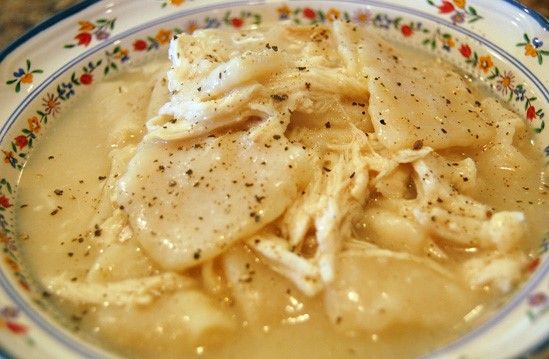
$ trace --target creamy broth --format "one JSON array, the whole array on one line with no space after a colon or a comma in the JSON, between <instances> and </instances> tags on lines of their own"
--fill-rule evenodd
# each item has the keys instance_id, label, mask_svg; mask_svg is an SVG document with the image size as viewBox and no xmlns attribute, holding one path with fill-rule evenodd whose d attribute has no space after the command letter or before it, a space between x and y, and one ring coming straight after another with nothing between
<instances>
[{"instance_id":1,"label":"creamy broth","mask_svg":"<svg viewBox=\"0 0 549 359\"><path fill-rule=\"evenodd\" d=\"M193 161L177 153L198 149L216 154L216 146L238 152L220 139L227 137L261 159L264 154L238 136L249 136L261 118L256 112L249 114L251 125L240 120L190 136L176 128L179 116L174 109L173 120L159 124L150 121L169 97L165 74L170 64L157 60L95 85L49 128L25 167L19 185L17 221L20 243L30 272L49 299L66 318L65 323L86 338L114 352L131 357L277 358L412 357L435 350L477 325L502 304L523 279L523 267L547 228L546 188L543 182L541 151L534 145L530 132L517 125L507 147L496 147L506 141L479 131L479 137L492 136L483 142L446 146L444 141L456 141L427 136L400 148L413 148L412 156L432 145L435 153L399 162L389 177L373 180L380 172L371 161L364 171L370 175L364 200L349 222L350 239L331 263L336 267L335 279L318 279L322 288L292 278L288 271L276 270L253 236L268 231L283 236L289 204L266 227L249 229L252 241L236 240L217 255L192 247L196 265L188 265L179 258L163 261L143 233L136 241L138 222L130 213L141 197L150 204L138 210L144 213L155 205L145 187L176 170L182 175L167 186L179 188L181 178L201 175L199 165L185 175L180 167ZM460 238L448 240L431 209L431 202L423 209L435 224L418 224L407 220L415 210L401 214L395 207L396 200L405 202L430 192L427 184L422 189L421 180L440 163L442 179L459 176L452 189L479 202L472 210L487 205L486 224L498 213L523 212L527 222L517 244L507 244L459 243ZM301 144L309 157L311 149L324 161L318 168L328 177L336 171L338 161L331 157L322 157L315 141L330 142L337 130L350 137L335 108L342 108L354 124L365 142L377 150L398 145L382 140L396 135L375 123L377 114L370 109L384 106L379 86L372 83L373 76L383 78L385 69L371 67L369 96L343 97L339 104L322 111L320 123L313 111L300 110L299 103L287 117L291 124L281 132L292 140L279 151L295 151L292 160L301 156ZM500 104L484 102L482 86L457 75L453 81L462 81L482 103L482 116L510 116ZM300 258L316 263L312 258L319 245L308 236L299 245ZM132 187L132 169L145 179L145 163L153 163L155 175ZM315 181L314 177L303 181L296 180L294 197L312 193L307 186ZM289 97L275 93L270 95L276 108ZM484 271L496 257L499 261L496 275ZM180 100L175 94L163 109L176 107ZM130 214L129 226L122 228L116 220ZM282 162L295 177L299 164ZM278 151L276 134L275 142L264 142L268 151ZM256 177L253 183L243 179L247 187L259 186L263 178ZM193 186L222 186L222 179ZM483 278L469 277L481 267ZM291 28L292 36L301 37L299 28ZM443 203L443 189L433 201ZM124 181L126 193L121 195L119 181ZM239 167L238 156L234 154L232 166ZM485 131L501 126L492 122ZM307 71L305 65L296 67L300 73ZM452 273L460 273L458 279L448 279ZM355 182L359 174L353 172L349 177ZM440 63L440 71L453 71ZM93 299L95 293L103 293L104 298ZM143 293L134 293L136 287L145 288ZM172 56L177 47L177 38L172 45ZM469 166L468 157L474 161L474 171ZM241 210L241 215L249 218L248 210ZM305 87L316 89L314 80ZM285 196L294 187L289 187L279 197ZM214 41L225 36L215 32ZM185 35L185 41L194 41L194 37ZM312 172L305 163L303 173ZM114 192L120 198L110 202ZM259 204L264 199L253 194ZM114 295L101 291L108 287ZM415 56L403 50L402 56ZM489 234L498 232L490 226Z\"/></svg>"}]
</instances>

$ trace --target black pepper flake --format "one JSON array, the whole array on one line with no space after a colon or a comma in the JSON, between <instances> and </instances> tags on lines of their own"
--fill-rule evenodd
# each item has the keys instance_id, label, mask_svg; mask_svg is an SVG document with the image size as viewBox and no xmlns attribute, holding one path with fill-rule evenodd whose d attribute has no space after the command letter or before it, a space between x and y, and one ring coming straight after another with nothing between
<instances>
[{"instance_id":1,"label":"black pepper flake","mask_svg":"<svg viewBox=\"0 0 549 359\"><path fill-rule=\"evenodd\" d=\"M415 141L413 145L413 149L416 150L418 150L422 148L423 146L423 142L420 138L420 140Z\"/></svg>"},{"instance_id":2,"label":"black pepper flake","mask_svg":"<svg viewBox=\"0 0 549 359\"><path fill-rule=\"evenodd\" d=\"M102 230L99 226L99 225L96 224L94 228L94 236L97 237L101 236L102 232Z\"/></svg>"},{"instance_id":3,"label":"black pepper flake","mask_svg":"<svg viewBox=\"0 0 549 359\"><path fill-rule=\"evenodd\" d=\"M331 128L331 124L329 121L325 123L325 128L329 128L327 129Z\"/></svg>"},{"instance_id":4,"label":"black pepper flake","mask_svg":"<svg viewBox=\"0 0 549 359\"><path fill-rule=\"evenodd\" d=\"M282 137L281 136L277 134L275 134L274 136L273 134L273 139L278 140Z\"/></svg>"},{"instance_id":5,"label":"black pepper flake","mask_svg":"<svg viewBox=\"0 0 549 359\"><path fill-rule=\"evenodd\" d=\"M190 175L194 174L193 173L192 169L190 169L186 171L186 174L190 176Z\"/></svg>"},{"instance_id":6,"label":"black pepper flake","mask_svg":"<svg viewBox=\"0 0 549 359\"><path fill-rule=\"evenodd\" d=\"M220 71L218 75L219 79L222 79L222 74Z\"/></svg>"},{"instance_id":7,"label":"black pepper flake","mask_svg":"<svg viewBox=\"0 0 549 359\"><path fill-rule=\"evenodd\" d=\"M201 256L201 249L199 249L195 251L193 255L193 257L195 260L199 260Z\"/></svg>"},{"instance_id":8,"label":"black pepper flake","mask_svg":"<svg viewBox=\"0 0 549 359\"><path fill-rule=\"evenodd\" d=\"M55 215L59 212L59 209L54 209L51 213L50 211L50 215L54 216Z\"/></svg>"},{"instance_id":9,"label":"black pepper flake","mask_svg":"<svg viewBox=\"0 0 549 359\"><path fill-rule=\"evenodd\" d=\"M101 181L105 180L107 177L105 176L98 176L98 180Z\"/></svg>"},{"instance_id":10,"label":"black pepper flake","mask_svg":"<svg viewBox=\"0 0 549 359\"><path fill-rule=\"evenodd\" d=\"M280 94L274 94L270 96L272 99L279 102L284 101L288 99L288 95L284 94L278 95Z\"/></svg>"},{"instance_id":11,"label":"black pepper flake","mask_svg":"<svg viewBox=\"0 0 549 359\"><path fill-rule=\"evenodd\" d=\"M445 135L447 133L447 129L446 131L443 127L441 130Z\"/></svg>"},{"instance_id":12,"label":"black pepper flake","mask_svg":"<svg viewBox=\"0 0 549 359\"><path fill-rule=\"evenodd\" d=\"M49 156L48 157L49 161L50 160L54 159L54 157L55 156L51 155Z\"/></svg>"},{"instance_id":13,"label":"black pepper flake","mask_svg":"<svg viewBox=\"0 0 549 359\"><path fill-rule=\"evenodd\" d=\"M306 67L298 67L296 68L300 71L302 71L306 70Z\"/></svg>"},{"instance_id":14,"label":"black pepper flake","mask_svg":"<svg viewBox=\"0 0 549 359\"><path fill-rule=\"evenodd\" d=\"M311 85L308 81L307 83L306 81L305 86L307 90L310 90L311 86Z\"/></svg>"},{"instance_id":15,"label":"black pepper flake","mask_svg":"<svg viewBox=\"0 0 549 359\"><path fill-rule=\"evenodd\" d=\"M481 103L477 100L476 102L475 100L475 105L478 107L482 106L481 105Z\"/></svg>"},{"instance_id":16,"label":"black pepper flake","mask_svg":"<svg viewBox=\"0 0 549 359\"><path fill-rule=\"evenodd\" d=\"M350 176L349 178L351 179L354 178L355 174L355 172L353 172Z\"/></svg>"},{"instance_id":17,"label":"black pepper flake","mask_svg":"<svg viewBox=\"0 0 549 359\"><path fill-rule=\"evenodd\" d=\"M71 257L75 254L73 252L69 252L66 254L70 257Z\"/></svg>"},{"instance_id":18,"label":"black pepper flake","mask_svg":"<svg viewBox=\"0 0 549 359\"><path fill-rule=\"evenodd\" d=\"M177 182L173 180L170 180L168 184L170 188L171 187L175 187L177 184Z\"/></svg>"},{"instance_id":19,"label":"black pepper flake","mask_svg":"<svg viewBox=\"0 0 549 359\"><path fill-rule=\"evenodd\" d=\"M463 181L466 182L468 182L469 178L468 180L468 177L463 177Z\"/></svg>"},{"instance_id":20,"label":"black pepper flake","mask_svg":"<svg viewBox=\"0 0 549 359\"><path fill-rule=\"evenodd\" d=\"M251 183L245 183L245 186L247 187L251 187L255 184Z\"/></svg>"},{"instance_id":21,"label":"black pepper flake","mask_svg":"<svg viewBox=\"0 0 549 359\"><path fill-rule=\"evenodd\" d=\"M276 46L272 46L272 50L276 52L278 51L278 47Z\"/></svg>"},{"instance_id":22,"label":"black pepper flake","mask_svg":"<svg viewBox=\"0 0 549 359\"><path fill-rule=\"evenodd\" d=\"M197 90L199 92L203 89L200 87L198 87Z\"/></svg>"},{"instance_id":23,"label":"black pepper flake","mask_svg":"<svg viewBox=\"0 0 549 359\"><path fill-rule=\"evenodd\" d=\"M331 169L326 167L323 167L322 169L327 172L331 172Z\"/></svg>"},{"instance_id":24,"label":"black pepper flake","mask_svg":"<svg viewBox=\"0 0 549 359\"><path fill-rule=\"evenodd\" d=\"M55 189L53 192L58 196L64 195L63 194L63 190L59 189Z\"/></svg>"},{"instance_id":25,"label":"black pepper flake","mask_svg":"<svg viewBox=\"0 0 549 359\"><path fill-rule=\"evenodd\" d=\"M386 123L384 119L382 119L379 121L382 125L386 125Z\"/></svg>"},{"instance_id":26,"label":"black pepper flake","mask_svg":"<svg viewBox=\"0 0 549 359\"><path fill-rule=\"evenodd\" d=\"M258 196L256 195L254 196L256 201L259 203L261 203L261 201L266 197L264 196Z\"/></svg>"}]
</instances>

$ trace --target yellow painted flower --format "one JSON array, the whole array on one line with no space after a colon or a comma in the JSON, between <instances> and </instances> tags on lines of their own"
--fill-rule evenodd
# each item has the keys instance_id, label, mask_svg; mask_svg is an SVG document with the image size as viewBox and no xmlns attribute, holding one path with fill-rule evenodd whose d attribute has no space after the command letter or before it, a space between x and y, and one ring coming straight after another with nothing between
<instances>
[{"instance_id":1,"label":"yellow painted flower","mask_svg":"<svg viewBox=\"0 0 549 359\"><path fill-rule=\"evenodd\" d=\"M355 20L360 24L364 24L370 20L370 16L371 16L370 12L365 10L360 10L356 12L355 16Z\"/></svg>"},{"instance_id":2,"label":"yellow painted flower","mask_svg":"<svg viewBox=\"0 0 549 359\"><path fill-rule=\"evenodd\" d=\"M79 21L80 28L79 29L80 32L88 32L92 31L95 27L95 25L88 21Z\"/></svg>"},{"instance_id":3,"label":"yellow painted flower","mask_svg":"<svg viewBox=\"0 0 549 359\"><path fill-rule=\"evenodd\" d=\"M467 0L453 0L454 4L458 7L463 9L465 7L466 1Z\"/></svg>"},{"instance_id":4,"label":"yellow painted flower","mask_svg":"<svg viewBox=\"0 0 549 359\"><path fill-rule=\"evenodd\" d=\"M277 11L280 16L289 16L291 12L291 9L286 5L280 6L282 7L277 8Z\"/></svg>"},{"instance_id":5,"label":"yellow painted flower","mask_svg":"<svg viewBox=\"0 0 549 359\"><path fill-rule=\"evenodd\" d=\"M122 48L119 52L116 53L115 58L117 59L121 59L127 56L128 54L128 50L126 48Z\"/></svg>"},{"instance_id":6,"label":"yellow painted flower","mask_svg":"<svg viewBox=\"0 0 549 359\"><path fill-rule=\"evenodd\" d=\"M444 39L444 43L448 48L452 48L455 47L455 42L453 38L449 37Z\"/></svg>"},{"instance_id":7,"label":"yellow painted flower","mask_svg":"<svg viewBox=\"0 0 549 359\"><path fill-rule=\"evenodd\" d=\"M484 73L488 73L488 72L493 66L493 61L490 55L485 55L487 56L480 56L479 61L479 67Z\"/></svg>"},{"instance_id":8,"label":"yellow painted flower","mask_svg":"<svg viewBox=\"0 0 549 359\"><path fill-rule=\"evenodd\" d=\"M9 164L14 157L14 155L12 151L6 151L2 150L2 151L4 155L4 163L5 163Z\"/></svg>"},{"instance_id":9,"label":"yellow painted flower","mask_svg":"<svg viewBox=\"0 0 549 359\"><path fill-rule=\"evenodd\" d=\"M326 15L326 19L327 17L328 21L332 22L340 17L341 14L339 10L335 8L331 8L327 11Z\"/></svg>"},{"instance_id":10,"label":"yellow painted flower","mask_svg":"<svg viewBox=\"0 0 549 359\"><path fill-rule=\"evenodd\" d=\"M528 56L535 57L538 55L537 51L533 45L529 43L525 46L525 55Z\"/></svg>"},{"instance_id":11,"label":"yellow painted flower","mask_svg":"<svg viewBox=\"0 0 549 359\"><path fill-rule=\"evenodd\" d=\"M179 6L185 2L185 0L168 0L169 4L173 5L174 6Z\"/></svg>"},{"instance_id":12,"label":"yellow painted flower","mask_svg":"<svg viewBox=\"0 0 549 359\"><path fill-rule=\"evenodd\" d=\"M186 27L186 32L189 34L191 34L198 29L198 26L196 22L194 21L189 21Z\"/></svg>"},{"instance_id":13,"label":"yellow painted flower","mask_svg":"<svg viewBox=\"0 0 549 359\"><path fill-rule=\"evenodd\" d=\"M34 133L38 133L40 131L41 127L38 117L34 116L27 120L28 124L29 130Z\"/></svg>"},{"instance_id":14,"label":"yellow painted flower","mask_svg":"<svg viewBox=\"0 0 549 359\"><path fill-rule=\"evenodd\" d=\"M21 77L21 83L27 84L31 84L33 81L33 77L32 73L27 73Z\"/></svg>"},{"instance_id":15,"label":"yellow painted flower","mask_svg":"<svg viewBox=\"0 0 549 359\"><path fill-rule=\"evenodd\" d=\"M171 37L171 31L163 29L160 29L156 35L155 38L160 44L166 44L170 41Z\"/></svg>"}]
</instances>

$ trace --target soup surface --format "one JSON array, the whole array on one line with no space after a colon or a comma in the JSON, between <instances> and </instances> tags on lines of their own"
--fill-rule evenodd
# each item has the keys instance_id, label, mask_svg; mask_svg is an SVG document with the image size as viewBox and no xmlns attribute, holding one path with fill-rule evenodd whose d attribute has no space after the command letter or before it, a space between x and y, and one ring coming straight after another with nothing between
<instances>
[{"instance_id":1,"label":"soup surface","mask_svg":"<svg viewBox=\"0 0 549 359\"><path fill-rule=\"evenodd\" d=\"M522 282L525 264L546 228L547 209L541 158L523 121L469 79L441 61L395 46L350 24L337 22L329 26L297 26L285 23L244 31L204 30L172 39L168 61L159 60L129 69L118 77L97 84L49 129L24 169L19 188L18 231L29 270L69 326L106 349L131 357L279 358L412 357L434 350L478 324Z\"/></svg>"}]
</instances>

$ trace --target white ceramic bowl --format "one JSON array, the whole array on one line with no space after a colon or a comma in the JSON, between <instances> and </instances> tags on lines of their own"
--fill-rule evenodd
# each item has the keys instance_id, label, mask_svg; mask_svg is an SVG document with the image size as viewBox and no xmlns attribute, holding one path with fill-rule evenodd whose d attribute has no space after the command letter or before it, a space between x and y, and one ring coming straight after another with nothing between
<instances>
[{"instance_id":1,"label":"white ceramic bowl","mask_svg":"<svg viewBox=\"0 0 549 359\"><path fill-rule=\"evenodd\" d=\"M166 52L166 45L174 33L208 27L234 27L287 19L302 23L333 21L337 16L370 28L395 41L426 50L444 58L466 71L485 80L495 93L522 115L544 152L549 167L549 129L545 129L545 114L548 110L549 54L548 21L512 0L416 0L275 1L253 0L226 2L211 0L112 0L108 1L85 1L39 25L0 53L0 147L2 159L0 163L0 245L2 249L0 271L0 356L30 358L104 357L110 355L84 342L62 327L46 311L41 293L33 291L18 253L14 217L18 179L28 157L51 121L57 119L76 97L102 78L123 70L128 63L144 60L153 53ZM531 353L546 354L549 335L549 234L540 239L539 253L528 266L529 279L495 315L458 340L429 355L449 358L514 357Z\"/></svg>"}]
</instances>

